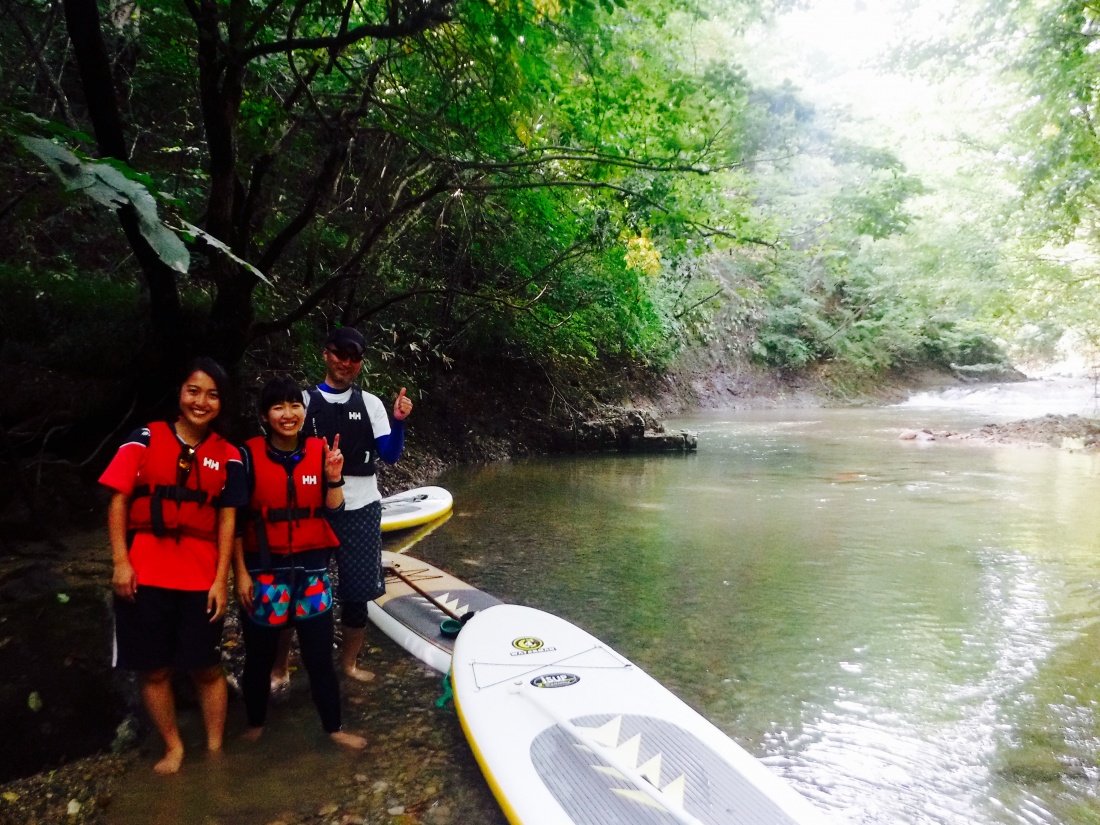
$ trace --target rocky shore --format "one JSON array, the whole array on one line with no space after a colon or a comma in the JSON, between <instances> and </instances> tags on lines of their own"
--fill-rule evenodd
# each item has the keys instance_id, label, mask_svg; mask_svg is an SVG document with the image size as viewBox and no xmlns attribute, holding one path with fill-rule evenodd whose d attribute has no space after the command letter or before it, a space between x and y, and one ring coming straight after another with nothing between
<instances>
[{"instance_id":1,"label":"rocky shore","mask_svg":"<svg viewBox=\"0 0 1100 825\"><path fill-rule=\"evenodd\" d=\"M1061 415L1049 414L1042 417L999 424L987 424L975 430L966 432L940 431L929 429L903 431L899 436L902 440L982 443L993 445L1014 445L1028 447L1048 447L1084 451L1100 451L1100 420L1076 415Z\"/></svg>"}]
</instances>

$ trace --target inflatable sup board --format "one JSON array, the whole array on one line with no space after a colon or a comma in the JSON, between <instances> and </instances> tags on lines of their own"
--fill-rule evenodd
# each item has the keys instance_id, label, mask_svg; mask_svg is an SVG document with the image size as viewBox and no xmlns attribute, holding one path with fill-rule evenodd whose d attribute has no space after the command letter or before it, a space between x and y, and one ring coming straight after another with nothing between
<instances>
[{"instance_id":1,"label":"inflatable sup board","mask_svg":"<svg viewBox=\"0 0 1100 825\"><path fill-rule=\"evenodd\" d=\"M512 825L785 825L824 825L826 818L809 801L640 668L587 632L552 614L523 606L503 604L478 611L460 631L453 649L452 674L455 701L466 736L498 802Z\"/></svg>"},{"instance_id":2,"label":"inflatable sup board","mask_svg":"<svg viewBox=\"0 0 1100 825\"><path fill-rule=\"evenodd\" d=\"M478 610L502 603L498 599L423 561L383 550L382 559L386 575L386 592L376 600L368 603L368 617L392 640L436 670L445 673L449 670L455 637L444 633L441 623L448 618L460 623L463 617Z\"/></svg>"},{"instance_id":3,"label":"inflatable sup board","mask_svg":"<svg viewBox=\"0 0 1100 825\"><path fill-rule=\"evenodd\" d=\"M452 495L444 488L433 486L416 488L382 499L381 531L385 532L409 528L427 523L451 511L453 504Z\"/></svg>"}]
</instances>

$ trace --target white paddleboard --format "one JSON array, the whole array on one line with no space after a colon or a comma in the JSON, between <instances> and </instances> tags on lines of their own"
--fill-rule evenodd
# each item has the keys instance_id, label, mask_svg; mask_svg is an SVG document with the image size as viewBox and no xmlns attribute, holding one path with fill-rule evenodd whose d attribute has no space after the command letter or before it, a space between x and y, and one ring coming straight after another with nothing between
<instances>
[{"instance_id":1,"label":"white paddleboard","mask_svg":"<svg viewBox=\"0 0 1100 825\"><path fill-rule=\"evenodd\" d=\"M435 486L428 486L411 489L382 499L381 531L386 532L409 528L427 523L451 511L453 504L452 495L446 489Z\"/></svg>"},{"instance_id":2,"label":"white paddleboard","mask_svg":"<svg viewBox=\"0 0 1100 825\"><path fill-rule=\"evenodd\" d=\"M500 600L427 563L408 556L382 551L382 562L386 572L386 592L376 600L368 603L368 616L389 638L436 670L445 673L449 670L455 638L444 635L439 626L444 619L463 616L490 606L500 604Z\"/></svg>"},{"instance_id":3,"label":"white paddleboard","mask_svg":"<svg viewBox=\"0 0 1100 825\"><path fill-rule=\"evenodd\" d=\"M456 706L467 738L497 800L512 825L700 825L822 825L828 820L806 798L645 672L592 635L554 615L523 606L504 604L478 611L460 632L453 651L452 677Z\"/></svg>"}]
</instances>

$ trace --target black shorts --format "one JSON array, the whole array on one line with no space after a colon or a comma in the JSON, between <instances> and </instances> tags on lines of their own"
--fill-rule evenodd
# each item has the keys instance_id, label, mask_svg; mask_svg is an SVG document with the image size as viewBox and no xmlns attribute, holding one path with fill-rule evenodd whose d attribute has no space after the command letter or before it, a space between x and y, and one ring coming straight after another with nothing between
<instances>
[{"instance_id":1,"label":"black shorts","mask_svg":"<svg viewBox=\"0 0 1100 825\"><path fill-rule=\"evenodd\" d=\"M134 602L114 597L115 628L115 666L126 670L149 671L165 668L200 670L218 666L221 661L221 643L224 620L211 623L207 607L208 591L186 591L139 585Z\"/></svg>"},{"instance_id":2,"label":"black shorts","mask_svg":"<svg viewBox=\"0 0 1100 825\"><path fill-rule=\"evenodd\" d=\"M343 602L363 603L376 599L385 593L385 581L381 561L381 501L375 501L359 509L330 511L325 514L340 543L336 555L339 580L337 596Z\"/></svg>"}]
</instances>

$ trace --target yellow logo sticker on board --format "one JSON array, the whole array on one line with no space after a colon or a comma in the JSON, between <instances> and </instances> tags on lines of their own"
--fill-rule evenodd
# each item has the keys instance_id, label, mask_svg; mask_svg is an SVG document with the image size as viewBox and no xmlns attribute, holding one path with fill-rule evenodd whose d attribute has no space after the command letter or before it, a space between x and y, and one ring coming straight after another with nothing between
<instances>
[{"instance_id":1,"label":"yellow logo sticker on board","mask_svg":"<svg viewBox=\"0 0 1100 825\"><path fill-rule=\"evenodd\" d=\"M519 650L526 652L533 652L542 649L544 645L543 641L535 637L520 637L512 641L512 646Z\"/></svg>"}]
</instances>

